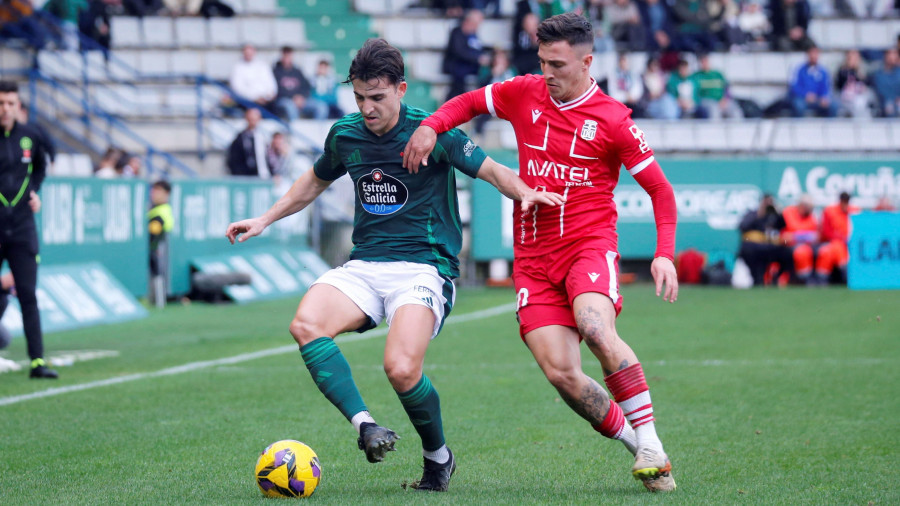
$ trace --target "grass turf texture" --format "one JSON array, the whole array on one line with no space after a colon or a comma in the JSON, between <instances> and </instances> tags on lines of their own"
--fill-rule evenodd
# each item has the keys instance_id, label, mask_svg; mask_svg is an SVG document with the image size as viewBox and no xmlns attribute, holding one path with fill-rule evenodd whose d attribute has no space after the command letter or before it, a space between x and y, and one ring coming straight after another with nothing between
<instances>
[{"instance_id":1,"label":"grass turf texture","mask_svg":"<svg viewBox=\"0 0 900 506\"><path fill-rule=\"evenodd\" d=\"M630 475L631 459L622 445L604 439L567 408L543 376L519 338L512 313L464 323L448 324L429 350L425 369L441 395L446 436L460 463L448 493L424 497L400 486L421 476L419 441L381 369L383 337L341 344L365 399L378 421L398 431L403 438L383 463L371 465L356 447L354 431L316 389L296 352L0 406L0 504L202 503L209 504L265 504L251 476L257 456L267 444L287 437L307 442L318 454L324 467L323 481L310 501L320 504L492 503L497 504L549 503L808 504L900 504L900 480L895 470L900 429L898 402L900 314L899 292L850 292L844 289L732 290L683 288L677 305L664 304L645 285L625 287L625 310L617 322L620 334L634 347L645 368L655 404L659 431L673 462L679 489L672 495L650 495ZM242 306L172 306L141 321L46 336L47 350L106 349L122 355L63 367L59 382L29 382L24 371L0 375L0 398L284 346L292 342L286 328L297 302L285 300ZM510 302L514 297L509 289L461 290L454 316ZM601 380L600 365L584 350L586 372ZM24 357L24 341L16 338L6 357Z\"/></svg>"}]
</instances>

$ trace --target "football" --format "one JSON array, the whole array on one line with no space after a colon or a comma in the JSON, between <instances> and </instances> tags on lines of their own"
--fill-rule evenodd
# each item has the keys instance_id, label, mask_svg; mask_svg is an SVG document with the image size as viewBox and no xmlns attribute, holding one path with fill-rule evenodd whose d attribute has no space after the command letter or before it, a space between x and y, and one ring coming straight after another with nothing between
<instances>
[{"instance_id":1,"label":"football","mask_svg":"<svg viewBox=\"0 0 900 506\"><path fill-rule=\"evenodd\" d=\"M270 497L307 497L311 496L320 482L322 473L319 460L315 452L308 446L301 442L293 440L282 440L269 445L260 455L255 468L255 477L257 484L264 495Z\"/></svg>"}]
</instances>

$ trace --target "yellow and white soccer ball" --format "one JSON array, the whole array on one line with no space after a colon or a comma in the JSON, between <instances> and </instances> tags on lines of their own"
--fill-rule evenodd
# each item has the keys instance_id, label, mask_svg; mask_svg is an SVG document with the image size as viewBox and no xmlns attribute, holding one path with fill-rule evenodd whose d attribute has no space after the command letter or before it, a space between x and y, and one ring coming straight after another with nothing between
<instances>
[{"instance_id":1,"label":"yellow and white soccer ball","mask_svg":"<svg viewBox=\"0 0 900 506\"><path fill-rule=\"evenodd\" d=\"M316 454L310 447L301 442L293 440L282 440L269 445L261 454L255 467L255 477L257 484L264 495L270 497L307 497L311 496L322 479L322 469Z\"/></svg>"}]
</instances>

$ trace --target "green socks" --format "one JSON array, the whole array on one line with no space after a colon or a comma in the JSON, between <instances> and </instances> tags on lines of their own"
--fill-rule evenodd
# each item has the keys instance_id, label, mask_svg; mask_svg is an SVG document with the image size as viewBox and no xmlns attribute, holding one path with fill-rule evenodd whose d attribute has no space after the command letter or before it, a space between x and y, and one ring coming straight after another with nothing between
<instances>
[{"instance_id":1,"label":"green socks","mask_svg":"<svg viewBox=\"0 0 900 506\"><path fill-rule=\"evenodd\" d=\"M434 451L440 449L445 443L442 424L439 395L432 385L429 379L423 374L419 382L408 391L397 394L408 416L418 433L422 441L423 449L427 451Z\"/></svg>"},{"instance_id":2,"label":"green socks","mask_svg":"<svg viewBox=\"0 0 900 506\"><path fill-rule=\"evenodd\" d=\"M367 409L353 380L349 365L338 347L331 338L321 337L301 347L300 351L305 364L318 388L332 404L336 406L349 421L356 414Z\"/></svg>"}]
</instances>

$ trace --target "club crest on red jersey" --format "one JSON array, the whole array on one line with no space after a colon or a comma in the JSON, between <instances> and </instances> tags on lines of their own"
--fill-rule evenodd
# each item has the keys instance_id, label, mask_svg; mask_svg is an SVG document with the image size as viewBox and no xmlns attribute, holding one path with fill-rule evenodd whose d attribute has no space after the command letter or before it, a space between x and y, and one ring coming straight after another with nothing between
<instances>
[{"instance_id":1,"label":"club crest on red jersey","mask_svg":"<svg viewBox=\"0 0 900 506\"><path fill-rule=\"evenodd\" d=\"M597 129L597 122L594 120L585 120L581 130L580 136L583 140L590 141L594 139L596 135Z\"/></svg>"}]
</instances>

